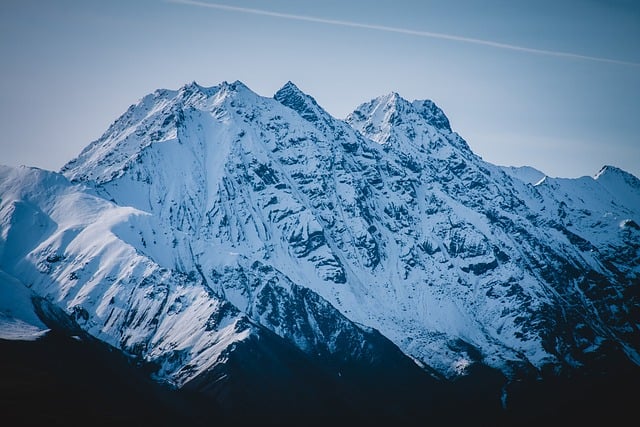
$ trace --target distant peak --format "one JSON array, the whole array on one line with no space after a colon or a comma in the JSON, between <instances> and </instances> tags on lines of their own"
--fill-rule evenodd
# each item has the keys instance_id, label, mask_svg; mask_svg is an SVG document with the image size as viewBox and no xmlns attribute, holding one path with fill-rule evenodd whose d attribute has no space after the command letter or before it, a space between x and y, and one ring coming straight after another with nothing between
<instances>
[{"instance_id":1,"label":"distant peak","mask_svg":"<svg viewBox=\"0 0 640 427\"><path fill-rule=\"evenodd\" d=\"M230 83L226 81L221 82L217 88L222 91L229 92L240 92L245 91L252 92L251 89L238 79Z\"/></svg>"},{"instance_id":2,"label":"distant peak","mask_svg":"<svg viewBox=\"0 0 640 427\"><path fill-rule=\"evenodd\" d=\"M245 85L242 81L238 80L235 80L235 81L229 84L228 85L229 88L233 90L250 90L247 85Z\"/></svg>"},{"instance_id":3,"label":"distant peak","mask_svg":"<svg viewBox=\"0 0 640 427\"><path fill-rule=\"evenodd\" d=\"M373 116L382 113L385 119L390 119L397 118L399 114L409 110L412 108L410 103L396 92L392 92L378 97L370 101L359 106L355 111L368 116Z\"/></svg>"},{"instance_id":4,"label":"distant peak","mask_svg":"<svg viewBox=\"0 0 640 427\"><path fill-rule=\"evenodd\" d=\"M317 103L314 98L301 91L295 84L289 81L274 94L274 99L283 105L290 108L295 111L306 120L310 122L316 122L319 120L319 116L325 112Z\"/></svg>"},{"instance_id":5,"label":"distant peak","mask_svg":"<svg viewBox=\"0 0 640 427\"><path fill-rule=\"evenodd\" d=\"M380 98L388 100L390 102L396 102L404 100L397 92L393 91L383 96Z\"/></svg>"},{"instance_id":6,"label":"distant peak","mask_svg":"<svg viewBox=\"0 0 640 427\"><path fill-rule=\"evenodd\" d=\"M376 99L372 102L378 106L383 105L385 110L393 110L398 113L416 113L425 120L429 124L440 130L444 130L451 131L449 120L441 109L431 100L415 100L410 102L394 91Z\"/></svg>"},{"instance_id":7,"label":"distant peak","mask_svg":"<svg viewBox=\"0 0 640 427\"><path fill-rule=\"evenodd\" d=\"M285 99L293 97L307 98L308 99L314 99L302 91L291 81L287 81L275 94L273 98L281 102ZM315 103L315 99L313 102Z\"/></svg>"},{"instance_id":8,"label":"distant peak","mask_svg":"<svg viewBox=\"0 0 640 427\"><path fill-rule=\"evenodd\" d=\"M627 173L622 170L614 166L608 165L604 165L596 174L593 179L598 179L606 174L625 174Z\"/></svg>"},{"instance_id":9,"label":"distant peak","mask_svg":"<svg viewBox=\"0 0 640 427\"><path fill-rule=\"evenodd\" d=\"M351 124L358 127L357 123L364 124L360 127L368 126L369 122L380 125L384 123L394 126L406 123L411 123L417 120L423 119L426 123L441 131L446 131L451 132L450 122L442 110L432 100L417 100L410 102L394 91L374 99L357 107L355 111L348 116L346 120Z\"/></svg>"},{"instance_id":10,"label":"distant peak","mask_svg":"<svg viewBox=\"0 0 640 427\"><path fill-rule=\"evenodd\" d=\"M395 91L393 91L376 99L378 102L378 104L382 104L389 108L402 109L402 107L409 105L409 101L405 99Z\"/></svg>"},{"instance_id":11,"label":"distant peak","mask_svg":"<svg viewBox=\"0 0 640 427\"><path fill-rule=\"evenodd\" d=\"M301 92L299 88L291 81L290 80L286 82L278 92L285 91L290 91Z\"/></svg>"},{"instance_id":12,"label":"distant peak","mask_svg":"<svg viewBox=\"0 0 640 427\"><path fill-rule=\"evenodd\" d=\"M635 188L640 189L640 179L634 175L619 168L614 166L608 165L604 165L600 170L594 177L595 180L601 181L621 181Z\"/></svg>"},{"instance_id":13,"label":"distant peak","mask_svg":"<svg viewBox=\"0 0 640 427\"><path fill-rule=\"evenodd\" d=\"M185 84L181 87L180 86L179 92L183 92L181 93L187 92L202 91L200 90L205 89L194 80L192 82Z\"/></svg>"},{"instance_id":14,"label":"distant peak","mask_svg":"<svg viewBox=\"0 0 640 427\"><path fill-rule=\"evenodd\" d=\"M194 94L196 94L199 96L210 96L215 93L219 91L219 86L210 87L206 87L202 86L195 81L193 81L182 86L177 92L181 95L181 99L185 99L188 98Z\"/></svg>"}]
</instances>

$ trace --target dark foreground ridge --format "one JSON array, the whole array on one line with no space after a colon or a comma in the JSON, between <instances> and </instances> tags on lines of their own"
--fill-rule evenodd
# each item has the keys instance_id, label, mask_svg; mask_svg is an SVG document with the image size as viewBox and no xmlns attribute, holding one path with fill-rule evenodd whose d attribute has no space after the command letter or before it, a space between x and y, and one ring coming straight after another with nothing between
<instances>
[{"instance_id":1,"label":"dark foreground ridge","mask_svg":"<svg viewBox=\"0 0 640 427\"><path fill-rule=\"evenodd\" d=\"M33 342L0 340L0 362L4 370L0 387L0 411L4 425L19 426L52 425L76 426L99 425L137 426L144 425L166 426L335 425L346 423L353 425L473 425L477 426L598 425L621 425L634 416L636 407L634 389L640 380L640 370L626 361L602 361L607 373L585 375L578 373L569 378L551 375L542 380L519 381L508 386L508 408L500 407L505 378L500 373L482 365L473 366L469 373L453 382L437 380L407 366L381 366L376 370L355 366L344 372L345 379L338 380L327 374L326 368L311 360L294 347L277 343L278 336L271 336L262 342L247 341L222 371L211 371L180 390L174 390L152 381L149 374L153 367L140 365L116 350L85 335L70 336L68 331L55 328L43 338Z\"/></svg>"}]
</instances>

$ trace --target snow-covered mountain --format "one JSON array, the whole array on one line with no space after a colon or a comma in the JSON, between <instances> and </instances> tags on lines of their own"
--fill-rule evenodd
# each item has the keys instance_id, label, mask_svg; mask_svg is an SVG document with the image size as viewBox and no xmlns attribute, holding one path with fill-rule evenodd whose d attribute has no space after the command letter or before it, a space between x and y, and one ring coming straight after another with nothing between
<instances>
[{"instance_id":1,"label":"snow-covered mountain","mask_svg":"<svg viewBox=\"0 0 640 427\"><path fill-rule=\"evenodd\" d=\"M154 378L181 387L205 387L225 377L224 369L244 347L268 353L258 342L294 348L340 377L349 366L404 366L403 372L423 371L436 378L456 379L477 364L488 365L512 379L547 371L566 372L589 367L593 360L615 355L640 365L640 180L624 171L606 165L594 178L553 179L536 170L497 167L476 156L433 101L407 101L394 92L361 105L343 121L332 117L290 81L271 98L260 97L239 81L207 88L191 83L177 90L158 90L127 110L102 136L56 173L30 168L0 168L0 268L3 282L22 282L34 294L59 307L90 335L157 367Z\"/></svg>"}]
</instances>

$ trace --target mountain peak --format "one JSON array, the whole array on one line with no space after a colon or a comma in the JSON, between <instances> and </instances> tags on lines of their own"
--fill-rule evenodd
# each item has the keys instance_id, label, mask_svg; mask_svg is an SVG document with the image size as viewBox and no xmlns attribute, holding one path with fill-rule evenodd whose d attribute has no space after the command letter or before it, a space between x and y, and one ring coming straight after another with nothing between
<instances>
[{"instance_id":1,"label":"mountain peak","mask_svg":"<svg viewBox=\"0 0 640 427\"><path fill-rule=\"evenodd\" d=\"M617 167L610 165L605 165L595 174L594 179L599 179L606 176L623 176L630 175L629 173Z\"/></svg>"},{"instance_id":2,"label":"mountain peak","mask_svg":"<svg viewBox=\"0 0 640 427\"><path fill-rule=\"evenodd\" d=\"M413 139L410 135L416 133L416 127L423 127L425 132L429 127L431 132L437 132L452 133L449 122L443 111L431 100L417 100L410 102L394 91L374 99L357 107L355 111L346 118L347 123L361 132L379 143L385 143L395 140Z\"/></svg>"},{"instance_id":3,"label":"mountain peak","mask_svg":"<svg viewBox=\"0 0 640 427\"><path fill-rule=\"evenodd\" d=\"M402 101L407 101L398 93L394 91L392 91L387 94L380 97L379 98L379 99L388 101L387 102L387 103L392 104L396 104Z\"/></svg>"},{"instance_id":4,"label":"mountain peak","mask_svg":"<svg viewBox=\"0 0 640 427\"><path fill-rule=\"evenodd\" d=\"M218 86L216 86L209 88L202 88L205 93L209 96L214 95L219 92L223 94L235 95L240 94L247 94L255 96L258 95L254 92L240 80L236 80L230 83L226 81L221 82Z\"/></svg>"},{"instance_id":5,"label":"mountain peak","mask_svg":"<svg viewBox=\"0 0 640 427\"><path fill-rule=\"evenodd\" d=\"M223 88L234 91L238 91L245 90L250 91L252 90L241 81L240 80L236 80L231 83L224 81L221 85Z\"/></svg>"},{"instance_id":6,"label":"mountain peak","mask_svg":"<svg viewBox=\"0 0 640 427\"><path fill-rule=\"evenodd\" d=\"M290 80L288 80L278 91L277 93L282 92L297 92L304 93Z\"/></svg>"},{"instance_id":7,"label":"mountain peak","mask_svg":"<svg viewBox=\"0 0 640 427\"><path fill-rule=\"evenodd\" d=\"M305 103L310 102L317 106L317 104L313 98L302 91L299 87L289 80L274 94L274 99L287 106L297 111L299 110L291 105L297 105L297 101Z\"/></svg>"},{"instance_id":8,"label":"mountain peak","mask_svg":"<svg viewBox=\"0 0 640 427\"><path fill-rule=\"evenodd\" d=\"M203 88L202 86L198 84L195 80L192 81L183 85L179 90L195 89L199 89Z\"/></svg>"},{"instance_id":9,"label":"mountain peak","mask_svg":"<svg viewBox=\"0 0 640 427\"><path fill-rule=\"evenodd\" d=\"M178 96L177 100L185 101L189 99L193 100L198 99L205 99L217 93L222 89L222 85L210 87L205 87L199 84L195 81L186 84L179 88L177 92Z\"/></svg>"},{"instance_id":10,"label":"mountain peak","mask_svg":"<svg viewBox=\"0 0 640 427\"><path fill-rule=\"evenodd\" d=\"M615 180L623 182L630 186L640 190L640 179L634 175L624 170L614 166L608 165L604 165L600 170L594 177L595 180L601 181L611 181Z\"/></svg>"},{"instance_id":11,"label":"mountain peak","mask_svg":"<svg viewBox=\"0 0 640 427\"><path fill-rule=\"evenodd\" d=\"M594 177L594 178L598 183L606 188L611 194L615 194L630 204L636 206L640 211L640 179L632 174L625 171L617 167L605 165L600 170Z\"/></svg>"},{"instance_id":12,"label":"mountain peak","mask_svg":"<svg viewBox=\"0 0 640 427\"><path fill-rule=\"evenodd\" d=\"M301 117L310 122L314 123L319 121L320 117L327 114L317 103L314 98L304 93L293 83L293 82L289 81L274 94L274 99L283 105L290 108L298 113Z\"/></svg>"},{"instance_id":13,"label":"mountain peak","mask_svg":"<svg viewBox=\"0 0 640 427\"><path fill-rule=\"evenodd\" d=\"M347 121L353 124L367 118L379 123L386 122L393 125L401 123L406 119L413 121L409 116L414 115L419 117L438 130L451 132L450 122L442 110L432 100L416 100L410 102L394 91L374 99L357 107L355 111L347 117Z\"/></svg>"},{"instance_id":14,"label":"mountain peak","mask_svg":"<svg viewBox=\"0 0 640 427\"><path fill-rule=\"evenodd\" d=\"M346 119L347 123L362 132L365 128L369 130L378 129L375 133L379 133L386 129L383 133L386 135L392 126L400 124L403 122L404 113L413 109L410 103L403 98L396 92L392 92L378 97L357 107ZM380 143L384 142L387 138L373 138Z\"/></svg>"},{"instance_id":15,"label":"mountain peak","mask_svg":"<svg viewBox=\"0 0 640 427\"><path fill-rule=\"evenodd\" d=\"M396 111L402 111L410 106L410 102L394 91L377 98L373 101L378 101L376 105L381 106L386 109L392 109Z\"/></svg>"},{"instance_id":16,"label":"mountain peak","mask_svg":"<svg viewBox=\"0 0 640 427\"><path fill-rule=\"evenodd\" d=\"M230 83L225 80L218 85L210 87L206 87L198 84L195 80L182 86L177 92L182 95L182 98L186 98L195 93L203 95L206 97L210 97L220 92L223 93L231 93L248 92L253 93L250 88L242 82L238 80Z\"/></svg>"}]
</instances>

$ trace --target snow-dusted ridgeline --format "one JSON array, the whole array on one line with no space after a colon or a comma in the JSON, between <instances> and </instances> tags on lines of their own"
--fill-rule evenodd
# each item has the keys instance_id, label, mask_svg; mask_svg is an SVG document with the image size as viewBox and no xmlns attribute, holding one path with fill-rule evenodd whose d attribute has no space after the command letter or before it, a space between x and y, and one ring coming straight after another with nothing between
<instances>
[{"instance_id":1,"label":"snow-dusted ridgeline","mask_svg":"<svg viewBox=\"0 0 640 427\"><path fill-rule=\"evenodd\" d=\"M0 183L0 268L71 314L82 327L97 338L161 366L157 377L181 385L225 359L225 351L265 327L309 354L346 355L356 361L376 353L367 328L377 329L420 365L432 367L445 376L460 375L470 363L482 362L515 376L519 369L579 366L606 343L612 343L638 364L637 296L639 261L640 188L637 178L609 166L594 178L567 180L546 177L536 181L534 172L497 167L480 159L452 129L444 113L431 101L406 101L394 92L358 107L344 122L332 117L290 82L271 98L260 97L238 81L208 88L192 83L175 91L157 90L132 107L58 174L32 169L2 168Z\"/></svg>"}]
</instances>

